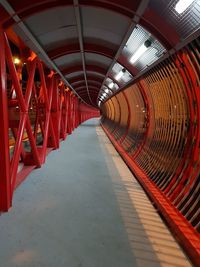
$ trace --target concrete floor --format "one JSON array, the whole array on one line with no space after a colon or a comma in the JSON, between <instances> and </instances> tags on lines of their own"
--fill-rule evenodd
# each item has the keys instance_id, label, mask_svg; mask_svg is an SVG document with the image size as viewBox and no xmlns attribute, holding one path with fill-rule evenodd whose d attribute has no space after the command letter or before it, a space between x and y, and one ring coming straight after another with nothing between
<instances>
[{"instance_id":1,"label":"concrete floor","mask_svg":"<svg viewBox=\"0 0 200 267\"><path fill-rule=\"evenodd\" d=\"M154 209L141 188L115 150L102 130L98 125L98 120L93 119L80 126L66 141L61 143L60 149L49 154L45 165L40 169L34 170L20 187L15 192L13 207L9 213L1 215L0 220L0 267L108 267L160 267L180 267L191 266L176 242Z\"/></svg>"}]
</instances>

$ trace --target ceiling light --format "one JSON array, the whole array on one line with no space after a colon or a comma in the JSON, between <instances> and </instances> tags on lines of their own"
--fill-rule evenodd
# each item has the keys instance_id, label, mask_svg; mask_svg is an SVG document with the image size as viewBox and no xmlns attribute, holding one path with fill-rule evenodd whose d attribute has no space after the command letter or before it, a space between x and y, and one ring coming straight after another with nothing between
<instances>
[{"instance_id":1,"label":"ceiling light","mask_svg":"<svg viewBox=\"0 0 200 267\"><path fill-rule=\"evenodd\" d=\"M132 64L136 62L145 52L148 48L149 47L151 46L151 42L150 40L146 40L142 46L140 47L139 48L133 55L130 60L130 61Z\"/></svg>"},{"instance_id":2,"label":"ceiling light","mask_svg":"<svg viewBox=\"0 0 200 267\"><path fill-rule=\"evenodd\" d=\"M126 69L124 68L116 75L116 79L117 81L121 79L123 75L126 71Z\"/></svg>"},{"instance_id":3,"label":"ceiling light","mask_svg":"<svg viewBox=\"0 0 200 267\"><path fill-rule=\"evenodd\" d=\"M105 93L109 93L109 89L105 89Z\"/></svg>"},{"instance_id":4,"label":"ceiling light","mask_svg":"<svg viewBox=\"0 0 200 267\"><path fill-rule=\"evenodd\" d=\"M106 93L103 93L103 96L106 97Z\"/></svg>"},{"instance_id":5,"label":"ceiling light","mask_svg":"<svg viewBox=\"0 0 200 267\"><path fill-rule=\"evenodd\" d=\"M13 63L17 65L21 63L19 62L21 62L19 58L15 57L13 59Z\"/></svg>"},{"instance_id":6,"label":"ceiling light","mask_svg":"<svg viewBox=\"0 0 200 267\"><path fill-rule=\"evenodd\" d=\"M186 10L195 0L179 0L176 5L175 8L176 11L180 14Z\"/></svg>"},{"instance_id":7,"label":"ceiling light","mask_svg":"<svg viewBox=\"0 0 200 267\"><path fill-rule=\"evenodd\" d=\"M111 90L114 86L114 83L112 82L108 85Z\"/></svg>"}]
</instances>

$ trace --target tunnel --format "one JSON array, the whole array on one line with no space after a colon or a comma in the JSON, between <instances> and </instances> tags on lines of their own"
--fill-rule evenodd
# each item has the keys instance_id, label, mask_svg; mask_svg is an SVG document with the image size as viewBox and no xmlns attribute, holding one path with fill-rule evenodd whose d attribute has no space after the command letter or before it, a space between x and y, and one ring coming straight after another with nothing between
<instances>
[{"instance_id":1,"label":"tunnel","mask_svg":"<svg viewBox=\"0 0 200 267\"><path fill-rule=\"evenodd\" d=\"M125 177L126 171L135 178L120 182L121 187L131 186L126 192L133 191L142 208L145 204L133 187L140 188L155 212L155 217L159 216L183 251L190 265L183 262L177 257L177 262L167 262L167 251L163 262L148 258L149 249L140 255L134 264L129 262L101 263L100 259L86 264L73 262L66 265L57 259L58 266L87 267L172 266L176 267L191 266L200 266L200 86L200 0L55 0L1 0L0 5L0 138L0 227L5 230L4 218L10 218L15 225L15 195L22 190L19 204L24 207L23 194L28 198L26 190L21 189L34 173L40 174L48 163L50 157L54 157L55 171L58 162L62 162L65 157L68 163L63 163L60 168L76 164L84 170L94 165L93 175L104 181L105 177L103 161L110 161L104 153L103 159L93 162L101 151L95 152L97 142L103 141L115 163L117 156L122 160L115 164L118 170L123 163L121 176ZM33 265L25 260L32 256L23 253L11 263L4 262L2 267L25 266L56 266L46 263ZM62 153L66 144L74 139L74 148L67 148L62 157L54 153ZM3 242L11 237L6 236L1 240L1 228L0 230L0 248L4 246ZM100 188L106 192L107 187L99 184ZM89 137L93 130L97 137ZM162 250L162 244L155 249Z\"/></svg>"}]
</instances>

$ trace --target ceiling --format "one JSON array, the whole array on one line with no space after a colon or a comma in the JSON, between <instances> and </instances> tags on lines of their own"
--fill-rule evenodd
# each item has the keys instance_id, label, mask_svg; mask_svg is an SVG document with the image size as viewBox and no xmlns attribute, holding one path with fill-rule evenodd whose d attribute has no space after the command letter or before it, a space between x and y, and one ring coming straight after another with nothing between
<instances>
[{"instance_id":1,"label":"ceiling","mask_svg":"<svg viewBox=\"0 0 200 267\"><path fill-rule=\"evenodd\" d=\"M150 68L151 65L186 39L196 34L200 27L200 0L194 1L184 12L180 14L176 12L175 7L178 1L172 0L75 0L36 0L32 1L28 0L1 0L0 14L1 22L6 29L12 27L14 31L18 34L26 45L35 51L46 64L57 71L65 81L77 94L82 100L92 106L96 106L136 77L142 71L146 68ZM130 62L131 58L146 40L150 40L151 45L141 58L133 63ZM122 70L124 75L119 79L115 77Z\"/></svg>"}]
</instances>

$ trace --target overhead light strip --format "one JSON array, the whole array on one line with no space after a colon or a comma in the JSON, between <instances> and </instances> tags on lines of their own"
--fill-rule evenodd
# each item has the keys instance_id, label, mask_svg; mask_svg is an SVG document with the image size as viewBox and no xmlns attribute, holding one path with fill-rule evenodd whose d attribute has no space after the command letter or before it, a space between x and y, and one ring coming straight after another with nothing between
<instances>
[{"instance_id":1,"label":"overhead light strip","mask_svg":"<svg viewBox=\"0 0 200 267\"><path fill-rule=\"evenodd\" d=\"M109 69L108 69L104 79L101 87L103 86L107 78L109 73L112 69L114 65L121 53L134 28L137 24L145 11L149 3L149 0L141 0L136 12L135 13L132 19L132 21L128 28L122 41L118 49L116 54L115 55L111 64L110 65Z\"/></svg>"},{"instance_id":2,"label":"overhead light strip","mask_svg":"<svg viewBox=\"0 0 200 267\"><path fill-rule=\"evenodd\" d=\"M151 41L150 40L146 40L138 49L133 55L130 59L130 62L133 64L144 54L151 45Z\"/></svg>"},{"instance_id":3,"label":"overhead light strip","mask_svg":"<svg viewBox=\"0 0 200 267\"><path fill-rule=\"evenodd\" d=\"M178 1L178 2L175 7L175 10L180 14L184 12L194 1L195 3L195 0L182 0Z\"/></svg>"}]
</instances>

